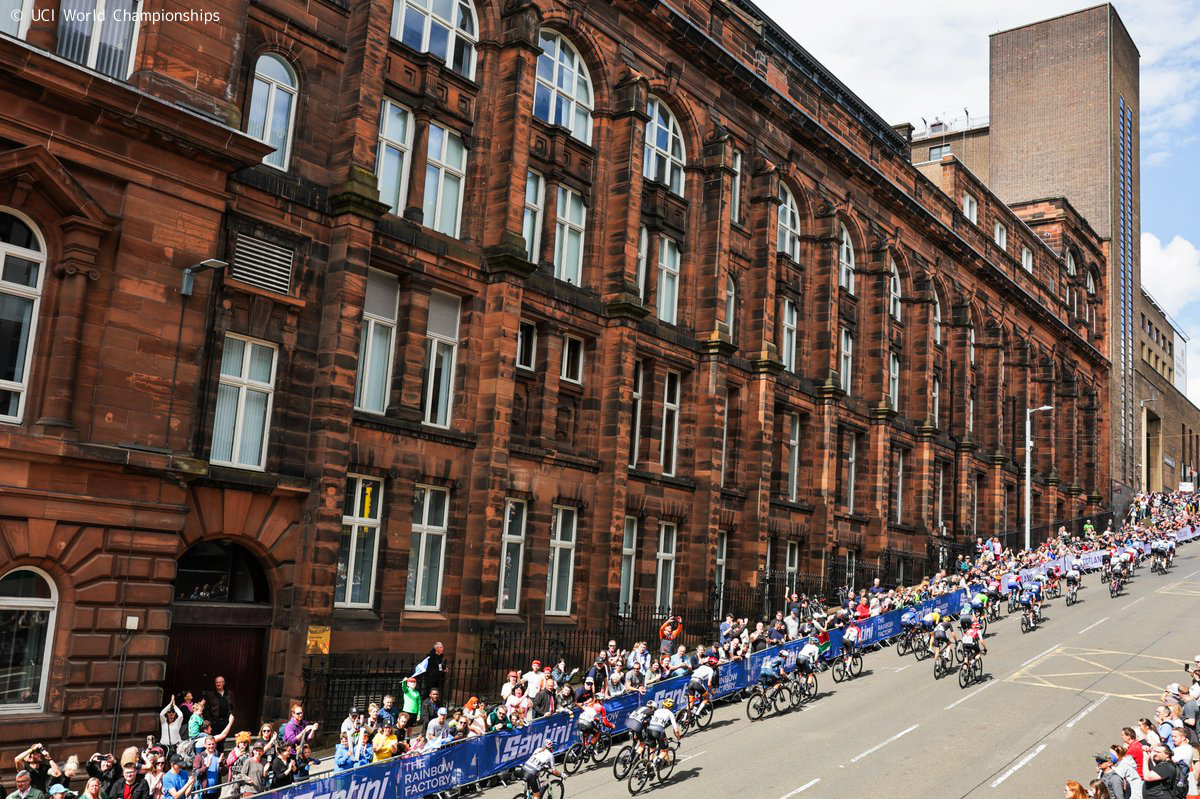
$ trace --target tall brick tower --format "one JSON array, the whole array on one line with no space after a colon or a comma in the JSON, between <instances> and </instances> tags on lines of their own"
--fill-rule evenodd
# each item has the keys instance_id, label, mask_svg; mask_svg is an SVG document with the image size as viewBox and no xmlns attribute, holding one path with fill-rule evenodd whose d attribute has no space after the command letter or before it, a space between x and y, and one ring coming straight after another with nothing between
<instances>
[{"instance_id":1,"label":"tall brick tower","mask_svg":"<svg viewBox=\"0 0 1200 799\"><path fill-rule=\"evenodd\" d=\"M1009 205L1050 196L1066 196L1108 243L1109 255L1105 286L1108 292L1108 355L1112 362L1110 399L1112 500L1115 508L1124 507L1137 481L1140 420L1134 386L1134 320L1138 317L1140 290L1139 113L1139 53L1113 5L1105 4L994 34L990 37L990 180L992 189Z\"/></svg>"}]
</instances>

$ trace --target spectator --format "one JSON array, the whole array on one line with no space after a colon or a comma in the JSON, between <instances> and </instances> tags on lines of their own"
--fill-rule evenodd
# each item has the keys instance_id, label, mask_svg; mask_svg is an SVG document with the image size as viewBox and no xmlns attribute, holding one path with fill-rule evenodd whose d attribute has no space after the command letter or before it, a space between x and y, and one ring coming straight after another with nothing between
<instances>
[{"instance_id":1,"label":"spectator","mask_svg":"<svg viewBox=\"0 0 1200 799\"><path fill-rule=\"evenodd\" d=\"M1143 779L1145 783L1142 796L1146 799L1172 799L1173 795L1171 789L1175 776L1175 765L1171 762L1170 753L1166 745L1160 744L1151 749L1145 750L1143 754Z\"/></svg>"},{"instance_id":2,"label":"spectator","mask_svg":"<svg viewBox=\"0 0 1200 799\"><path fill-rule=\"evenodd\" d=\"M372 755L372 762L378 762L395 756L398 750L398 740L395 734L394 727L391 723L384 722L382 730L374 738L371 742Z\"/></svg>"},{"instance_id":3,"label":"spectator","mask_svg":"<svg viewBox=\"0 0 1200 799\"><path fill-rule=\"evenodd\" d=\"M19 769L15 778L16 786L16 790L12 793L8 795L7 799L46 799L46 795L42 790L32 786L32 775L28 769Z\"/></svg>"},{"instance_id":4,"label":"spectator","mask_svg":"<svg viewBox=\"0 0 1200 799\"><path fill-rule=\"evenodd\" d=\"M507 681L501 686L500 695L502 700L507 700L514 688L521 684L519 671L513 670L509 672Z\"/></svg>"},{"instance_id":5,"label":"spectator","mask_svg":"<svg viewBox=\"0 0 1200 799\"><path fill-rule=\"evenodd\" d=\"M660 654L670 654L674 642L682 633L683 626L681 617L675 616L669 618L661 625L659 630L660 646L659 650Z\"/></svg>"},{"instance_id":6,"label":"spectator","mask_svg":"<svg viewBox=\"0 0 1200 799\"><path fill-rule=\"evenodd\" d=\"M489 715L487 721L489 730L493 731L512 730L512 725L508 717L507 708L502 704L498 704Z\"/></svg>"},{"instance_id":7,"label":"spectator","mask_svg":"<svg viewBox=\"0 0 1200 799\"><path fill-rule=\"evenodd\" d=\"M582 685L575 691L574 698L574 703L578 705L582 704L595 696L594 681L590 676L584 680Z\"/></svg>"},{"instance_id":8,"label":"spectator","mask_svg":"<svg viewBox=\"0 0 1200 799\"><path fill-rule=\"evenodd\" d=\"M245 764L242 779L241 793L243 797L263 792L266 788L266 765L264 761L265 743L262 739L255 739L252 743L250 749L251 754L249 761Z\"/></svg>"},{"instance_id":9,"label":"spectator","mask_svg":"<svg viewBox=\"0 0 1200 799\"><path fill-rule=\"evenodd\" d=\"M196 775L197 787L204 789L211 789L224 781L228 771L223 758L217 750L217 742L214 736L208 735L203 740L203 748L194 756L192 772ZM201 793L208 799L215 799L218 793L214 790Z\"/></svg>"},{"instance_id":10,"label":"spectator","mask_svg":"<svg viewBox=\"0 0 1200 799\"><path fill-rule=\"evenodd\" d=\"M283 746L301 747L315 737L319 723L309 723L303 719L303 709L300 704L292 705L291 718L284 726L281 733ZM379 712L382 717L383 709ZM384 720L385 725L390 722ZM394 727L394 720L391 725Z\"/></svg>"},{"instance_id":11,"label":"spectator","mask_svg":"<svg viewBox=\"0 0 1200 799\"><path fill-rule=\"evenodd\" d=\"M440 692L444 690L444 681L447 668L444 659L444 648L442 642L437 642L431 650L427 658L426 668L423 675L427 695L435 688Z\"/></svg>"},{"instance_id":12,"label":"spectator","mask_svg":"<svg viewBox=\"0 0 1200 799\"><path fill-rule=\"evenodd\" d=\"M123 763L122 767L123 781L117 788L118 793L111 799L149 799L149 788L145 780L139 775L136 760L131 761Z\"/></svg>"},{"instance_id":13,"label":"spectator","mask_svg":"<svg viewBox=\"0 0 1200 799\"><path fill-rule=\"evenodd\" d=\"M207 692L205 696L204 715L213 725L214 730L227 718L235 714L235 710L232 697L226 689L226 681L224 677L217 675L214 680L214 690Z\"/></svg>"},{"instance_id":14,"label":"spectator","mask_svg":"<svg viewBox=\"0 0 1200 799\"><path fill-rule=\"evenodd\" d=\"M162 749L154 746L147 754L145 759L147 767L143 776L145 781L150 799L163 799L165 768L165 755ZM66 788L60 784L59 788L65 793ZM52 788L51 795L55 792Z\"/></svg>"},{"instance_id":15,"label":"spectator","mask_svg":"<svg viewBox=\"0 0 1200 799\"><path fill-rule=\"evenodd\" d=\"M428 739L435 739L443 737L447 734L448 728L448 713L447 709L443 707L438 709L434 718L428 724L425 731L425 737Z\"/></svg>"},{"instance_id":16,"label":"spectator","mask_svg":"<svg viewBox=\"0 0 1200 799\"><path fill-rule=\"evenodd\" d=\"M556 690L557 686L552 677L547 676L544 681L543 688L532 700L532 714L534 718L542 718L555 712L557 707Z\"/></svg>"},{"instance_id":17,"label":"spectator","mask_svg":"<svg viewBox=\"0 0 1200 799\"><path fill-rule=\"evenodd\" d=\"M297 770L297 764L292 746L286 745L280 748L277 756L271 763L269 769L270 786L272 789L285 787L294 783Z\"/></svg>"},{"instance_id":18,"label":"spectator","mask_svg":"<svg viewBox=\"0 0 1200 799\"><path fill-rule=\"evenodd\" d=\"M364 729L359 732L359 739L355 746L355 765L361 766L374 762L374 755L372 743L374 736Z\"/></svg>"},{"instance_id":19,"label":"spectator","mask_svg":"<svg viewBox=\"0 0 1200 799\"><path fill-rule=\"evenodd\" d=\"M645 641L639 641L634 646L627 658L627 669L632 672L635 666L640 666L640 671L644 674L649 671L650 665L653 658ZM562 682L556 677L556 681Z\"/></svg>"},{"instance_id":20,"label":"spectator","mask_svg":"<svg viewBox=\"0 0 1200 799\"><path fill-rule=\"evenodd\" d=\"M117 767L115 757L111 754L94 753L85 765L85 769L89 775L100 780L102 791L108 796L115 796L114 791L122 779L121 769Z\"/></svg>"},{"instance_id":21,"label":"spectator","mask_svg":"<svg viewBox=\"0 0 1200 799\"><path fill-rule=\"evenodd\" d=\"M29 774L31 787L44 794L48 789L51 776L61 773L58 766L41 743L36 743L28 749L14 757L14 765L18 771L23 770Z\"/></svg>"},{"instance_id":22,"label":"spectator","mask_svg":"<svg viewBox=\"0 0 1200 799\"><path fill-rule=\"evenodd\" d=\"M378 711L378 716L381 722L395 724L398 712L394 705L394 695L388 694L383 697L382 704Z\"/></svg>"},{"instance_id":23,"label":"spectator","mask_svg":"<svg viewBox=\"0 0 1200 799\"><path fill-rule=\"evenodd\" d=\"M106 799L106 794L104 794L101 785L101 780L96 777L89 777L89 778L81 795L82 799ZM179 757L177 754L173 757Z\"/></svg>"},{"instance_id":24,"label":"spectator","mask_svg":"<svg viewBox=\"0 0 1200 799\"><path fill-rule=\"evenodd\" d=\"M170 769L163 778L164 799L183 799L191 789L195 781L194 775L183 770L185 760L181 755L175 754L170 756Z\"/></svg>"},{"instance_id":25,"label":"spectator","mask_svg":"<svg viewBox=\"0 0 1200 799\"><path fill-rule=\"evenodd\" d=\"M793 606L784 620L784 623L788 640L795 640L799 637L799 633L801 624L799 614L800 610L798 606Z\"/></svg>"},{"instance_id":26,"label":"spectator","mask_svg":"<svg viewBox=\"0 0 1200 799\"><path fill-rule=\"evenodd\" d=\"M402 707L403 712L408 713L412 719L417 719L420 717L421 705L421 697L417 687L417 678L414 676L409 676L405 681L402 687L403 698ZM377 725L373 724L370 725L378 729Z\"/></svg>"},{"instance_id":27,"label":"spectator","mask_svg":"<svg viewBox=\"0 0 1200 799\"><path fill-rule=\"evenodd\" d=\"M71 790L71 780L78 774L80 766L79 760L76 755L70 755L62 766L57 776L52 774L49 784L48 794L54 785L60 785L69 791ZM162 749L158 748L159 753L162 753Z\"/></svg>"},{"instance_id":28,"label":"spectator","mask_svg":"<svg viewBox=\"0 0 1200 799\"><path fill-rule=\"evenodd\" d=\"M441 695L439 690L435 688L430 691L428 696L421 704L420 718L423 720L431 720L435 718L441 705L440 703Z\"/></svg>"},{"instance_id":29,"label":"spectator","mask_svg":"<svg viewBox=\"0 0 1200 799\"><path fill-rule=\"evenodd\" d=\"M264 764L267 764L270 758L273 757L279 743L279 737L270 724L264 722L260 729L260 738L262 739L264 751L263 760ZM253 751L253 743L250 750Z\"/></svg>"},{"instance_id":30,"label":"spectator","mask_svg":"<svg viewBox=\"0 0 1200 799\"><path fill-rule=\"evenodd\" d=\"M206 708L206 700L202 698L196 701L192 705L192 713L188 720L188 739L194 739L198 737L202 734L202 727L205 720Z\"/></svg>"},{"instance_id":31,"label":"spectator","mask_svg":"<svg viewBox=\"0 0 1200 799\"><path fill-rule=\"evenodd\" d=\"M182 741L182 730L183 718L172 696L167 706L160 711L161 728L159 741L165 746L172 750Z\"/></svg>"},{"instance_id":32,"label":"spectator","mask_svg":"<svg viewBox=\"0 0 1200 799\"><path fill-rule=\"evenodd\" d=\"M233 749L225 756L226 766L232 774L235 765L243 758L248 758L250 755L250 750L251 734L247 731L240 731L235 736L235 744Z\"/></svg>"},{"instance_id":33,"label":"spectator","mask_svg":"<svg viewBox=\"0 0 1200 799\"><path fill-rule=\"evenodd\" d=\"M1143 745L1136 736L1132 728L1126 727L1121 732L1123 745L1126 749L1127 753L1132 760L1139 778L1143 778Z\"/></svg>"},{"instance_id":34,"label":"spectator","mask_svg":"<svg viewBox=\"0 0 1200 799\"><path fill-rule=\"evenodd\" d=\"M1181 763L1190 768L1196 750L1188 743L1186 732L1182 726L1172 728L1170 744L1171 754L1171 758L1173 762Z\"/></svg>"},{"instance_id":35,"label":"spectator","mask_svg":"<svg viewBox=\"0 0 1200 799\"><path fill-rule=\"evenodd\" d=\"M605 693L609 697L613 697L618 696L624 693L626 688L623 671L619 663L611 669Z\"/></svg>"},{"instance_id":36,"label":"spectator","mask_svg":"<svg viewBox=\"0 0 1200 799\"><path fill-rule=\"evenodd\" d=\"M339 742L335 750L334 762L335 764L335 771L342 771L350 769L356 765L354 753L354 748L350 742L351 738L349 733L343 730L340 734Z\"/></svg>"},{"instance_id":37,"label":"spectator","mask_svg":"<svg viewBox=\"0 0 1200 799\"><path fill-rule=\"evenodd\" d=\"M310 775L311 767L321 764L321 759L314 757L310 744L305 743L296 758L296 768L295 781L304 781L308 779Z\"/></svg>"},{"instance_id":38,"label":"spectator","mask_svg":"<svg viewBox=\"0 0 1200 799\"><path fill-rule=\"evenodd\" d=\"M545 680L545 675L542 670L541 660L533 660L529 671L521 677L521 681L526 685L526 695L532 699L541 691Z\"/></svg>"},{"instance_id":39,"label":"spectator","mask_svg":"<svg viewBox=\"0 0 1200 799\"><path fill-rule=\"evenodd\" d=\"M607 659L604 655L600 655L595 658L592 666L585 677L592 679L594 684L601 690L607 683L609 675L609 668Z\"/></svg>"},{"instance_id":40,"label":"spectator","mask_svg":"<svg viewBox=\"0 0 1200 799\"><path fill-rule=\"evenodd\" d=\"M359 713L357 708L351 707L347 717L342 723L340 730L341 735L346 736L354 736L357 731L361 726L361 722L359 718Z\"/></svg>"},{"instance_id":41,"label":"spectator","mask_svg":"<svg viewBox=\"0 0 1200 799\"><path fill-rule=\"evenodd\" d=\"M1126 794L1122 777L1114 771L1117 759L1114 753L1110 752L1099 753L1094 756L1100 781L1106 786L1112 799L1126 799Z\"/></svg>"}]
</instances>

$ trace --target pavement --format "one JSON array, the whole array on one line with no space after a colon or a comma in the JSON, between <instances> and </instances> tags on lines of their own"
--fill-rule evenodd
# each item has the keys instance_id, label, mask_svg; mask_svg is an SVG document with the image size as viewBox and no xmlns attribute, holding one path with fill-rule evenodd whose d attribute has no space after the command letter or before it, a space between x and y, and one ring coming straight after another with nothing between
<instances>
[{"instance_id":1,"label":"pavement","mask_svg":"<svg viewBox=\"0 0 1200 799\"><path fill-rule=\"evenodd\" d=\"M1200 586L1200 547L1183 546L1168 575L1152 575L1147 564L1114 600L1096 574L1086 575L1077 605L1068 608L1061 597L1045 605L1045 623L1023 635L1017 615L1005 616L989 628L983 682L961 690L955 672L935 682L932 661L898 656L893 646L866 655L861 677L836 685L827 671L819 675L819 699L795 711L749 723L742 703L720 704L710 728L687 735L678 753L680 761L668 782L650 786L640 794L658 799L751 795L759 799L812 799L870 796L944 798L1041 799L1061 796L1065 780L1091 781L1095 774L1093 754L1120 740L1120 728L1151 714L1164 686L1172 682L1189 682L1183 668L1200 650L1194 629ZM629 795L625 784L616 782L611 769L618 743L609 759L566 779L566 796L599 799ZM486 799L510 799L520 787L510 785L483 792Z\"/></svg>"}]
</instances>

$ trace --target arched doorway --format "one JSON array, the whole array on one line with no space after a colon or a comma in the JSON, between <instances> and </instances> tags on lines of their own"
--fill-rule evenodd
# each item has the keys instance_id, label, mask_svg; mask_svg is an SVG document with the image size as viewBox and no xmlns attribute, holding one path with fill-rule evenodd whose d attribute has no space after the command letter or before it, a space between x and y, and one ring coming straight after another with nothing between
<instances>
[{"instance_id":1,"label":"arched doorway","mask_svg":"<svg viewBox=\"0 0 1200 799\"><path fill-rule=\"evenodd\" d=\"M163 685L164 703L169 695L190 691L198 698L213 689L216 676L225 676L227 691L232 695L235 719L234 730L254 730L260 721L264 686L264 653L272 612L269 587L264 571L255 557L244 548L230 541L204 541L193 546L179 559L176 576L165 680ZM213 725L219 731L223 725Z\"/></svg>"}]
</instances>

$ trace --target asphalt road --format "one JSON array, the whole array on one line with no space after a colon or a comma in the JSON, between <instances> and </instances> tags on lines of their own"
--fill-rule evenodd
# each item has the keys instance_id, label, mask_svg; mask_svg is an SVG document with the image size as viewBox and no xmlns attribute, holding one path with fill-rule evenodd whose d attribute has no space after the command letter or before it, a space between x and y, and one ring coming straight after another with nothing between
<instances>
[{"instance_id":1,"label":"asphalt road","mask_svg":"<svg viewBox=\"0 0 1200 799\"><path fill-rule=\"evenodd\" d=\"M1173 568L1167 575L1153 575L1145 565L1119 598L1112 599L1096 575L1086 575L1078 604L1068 608L1062 598L1047 603L1045 624L1023 635L1016 615L1006 616L989 628L984 682L961 690L955 673L935 682L932 661L898 656L892 646L867 655L861 677L838 685L826 671L819 675L819 698L797 711L749 723L741 703L719 705L712 726L684 738L675 772L667 782L647 788L641 795L662 799L747 795L762 799L813 799L870 796L933 799L967 797L1018 799L1059 798L1067 778L1087 783L1095 774L1091 755L1120 740L1120 728L1151 714L1164 685L1187 680L1182 666L1200 652L1194 629L1196 603L1200 595L1200 545L1181 546ZM604 765L583 770L566 780L567 799L628 796L627 787L615 780L610 769L617 747ZM488 790L487 799L511 799L518 785Z\"/></svg>"}]
</instances>

